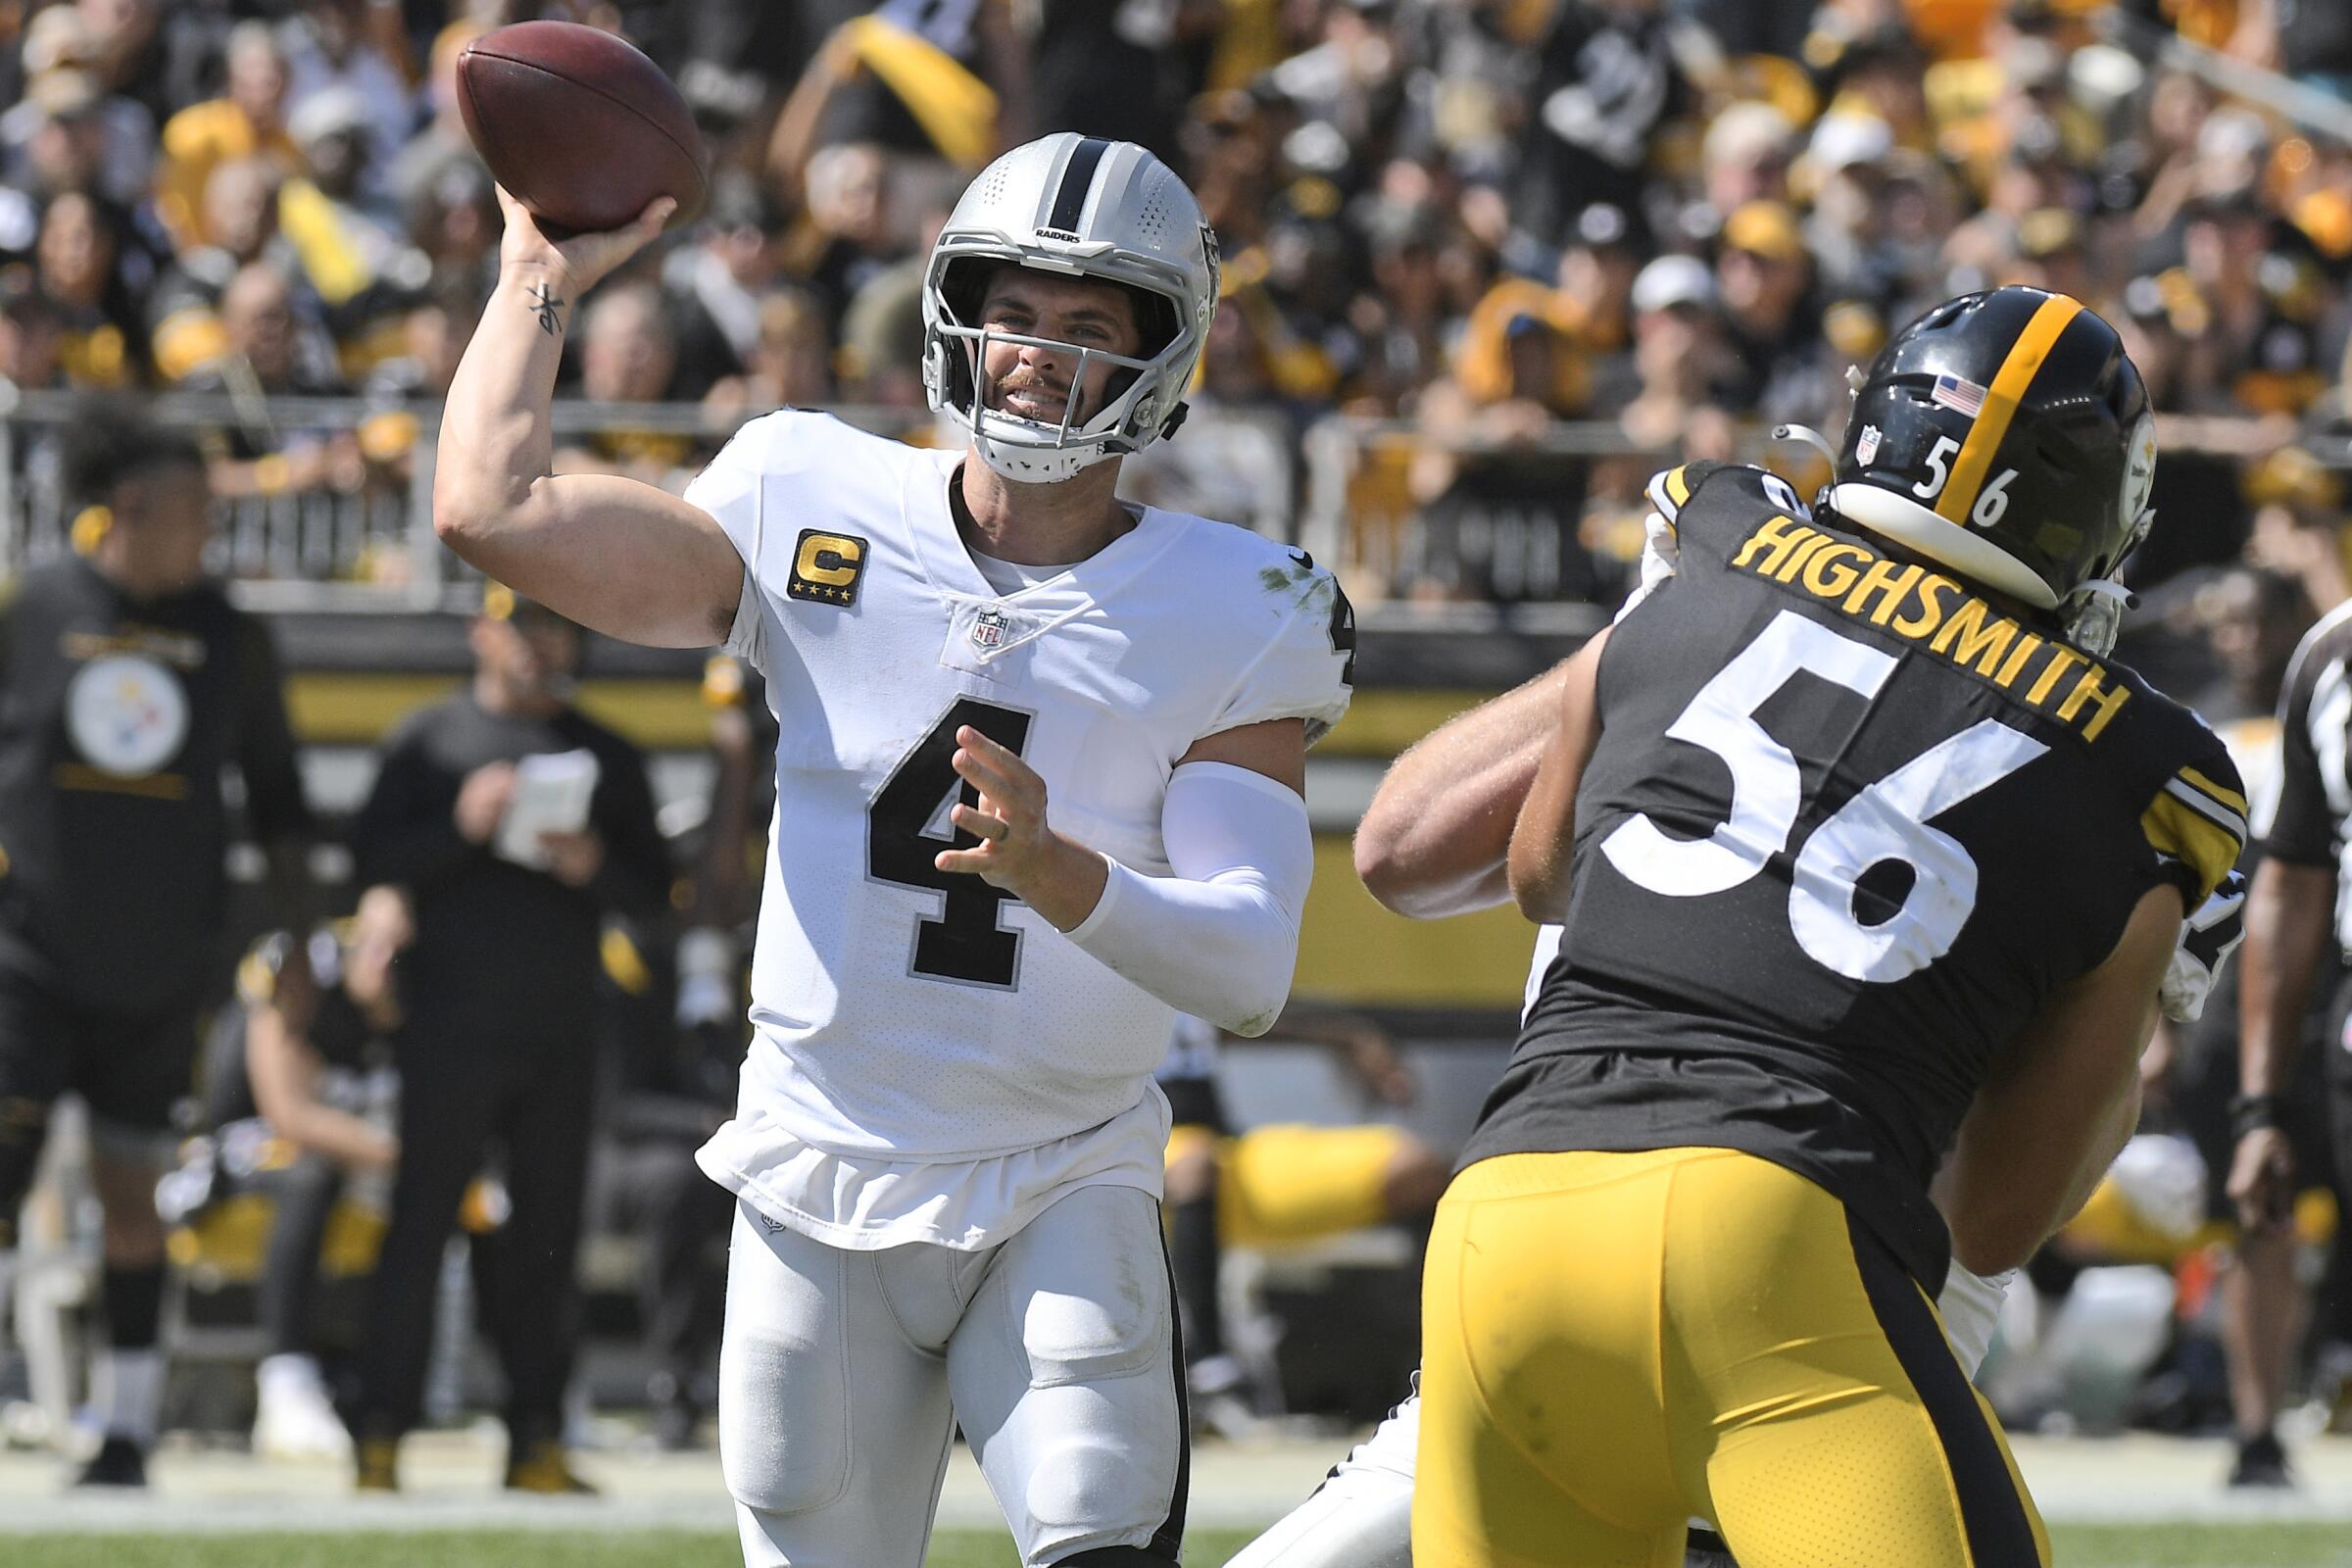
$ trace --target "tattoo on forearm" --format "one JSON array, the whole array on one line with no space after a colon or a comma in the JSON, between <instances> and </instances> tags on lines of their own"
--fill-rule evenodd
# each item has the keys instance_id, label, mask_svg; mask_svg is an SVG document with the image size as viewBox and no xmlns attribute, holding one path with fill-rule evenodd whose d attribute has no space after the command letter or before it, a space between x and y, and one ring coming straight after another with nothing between
<instances>
[{"instance_id":1,"label":"tattoo on forearm","mask_svg":"<svg viewBox=\"0 0 2352 1568\"><path fill-rule=\"evenodd\" d=\"M566 301L554 295L547 285L541 283L532 285L533 309L538 324L545 333L552 336L560 333L562 321L559 313Z\"/></svg>"}]
</instances>

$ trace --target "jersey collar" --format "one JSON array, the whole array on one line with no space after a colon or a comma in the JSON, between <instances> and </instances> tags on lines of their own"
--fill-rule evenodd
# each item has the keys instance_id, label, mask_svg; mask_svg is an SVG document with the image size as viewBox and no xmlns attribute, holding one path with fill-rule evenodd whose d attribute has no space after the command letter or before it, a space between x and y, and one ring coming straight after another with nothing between
<instances>
[{"instance_id":1,"label":"jersey collar","mask_svg":"<svg viewBox=\"0 0 2352 1568\"><path fill-rule=\"evenodd\" d=\"M965 454L960 448L926 452L927 461L908 466L902 493L902 508L916 558L930 585L942 595L997 603L1028 605L1046 611L1107 602L1175 544L1189 518L1145 504L1135 526L1092 555L1041 582L1002 595L982 576L956 526L948 489Z\"/></svg>"}]
</instances>

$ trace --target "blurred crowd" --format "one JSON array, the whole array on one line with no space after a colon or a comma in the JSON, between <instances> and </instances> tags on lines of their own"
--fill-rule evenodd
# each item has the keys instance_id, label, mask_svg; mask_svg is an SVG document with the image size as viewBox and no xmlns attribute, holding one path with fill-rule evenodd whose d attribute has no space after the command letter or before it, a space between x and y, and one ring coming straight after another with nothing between
<instances>
[{"instance_id":1,"label":"blurred crowd","mask_svg":"<svg viewBox=\"0 0 2352 1568\"><path fill-rule=\"evenodd\" d=\"M0 7L0 372L23 387L178 388L226 394L237 412L211 436L216 489L226 498L400 486L418 428L408 411L446 389L495 267L499 210L453 95L457 55L490 25L546 15L618 29L671 73L705 129L714 179L706 209L597 299L570 347L565 390L595 401L699 404L704 420L586 436L563 458L676 485L737 419L778 404L858 406L919 417L920 257L965 177L996 149L1060 127L1150 145L1194 182L1223 245L1226 294L1194 401L1297 438L1333 412L1399 421L1412 438L1350 501L1451 520L1536 500L1566 533L1552 553L1589 557L1524 590L1453 559L1384 564L1358 597L1610 597L1621 587L1647 454L1773 456L1805 490L1816 459L1760 436L1785 420L1838 430L1845 373L1924 303L2017 280L2074 291L2120 322L2165 413L2270 417L2260 450L2340 418L2352 268L2352 13L2275 0L720 0L680 7L644 0L18 0ZM1532 464L1564 419L1615 424L1642 462ZM2232 552L2249 512L2229 468L2195 495L2211 560ZM302 426L267 404L276 394L358 394L375 416ZM2263 103L2220 95L2180 53L2268 74ZM1215 470L1230 456L1213 435L1192 441L1189 462Z\"/></svg>"}]
</instances>

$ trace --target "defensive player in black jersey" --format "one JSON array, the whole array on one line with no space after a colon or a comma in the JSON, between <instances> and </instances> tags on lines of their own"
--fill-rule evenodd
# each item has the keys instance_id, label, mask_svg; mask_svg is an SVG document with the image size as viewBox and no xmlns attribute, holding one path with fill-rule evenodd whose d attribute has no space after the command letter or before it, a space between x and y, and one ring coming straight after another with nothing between
<instances>
[{"instance_id":1,"label":"defensive player in black jersey","mask_svg":"<svg viewBox=\"0 0 2352 1568\"><path fill-rule=\"evenodd\" d=\"M2182 915L2226 876L2244 838L2243 801L2223 746L2189 714L2109 661L2115 569L2145 530L2155 442L2144 390L2111 327L2071 299L2014 287L1938 306L1891 342L1861 388L1820 518L1764 472L1697 464L1662 476L1651 496L1679 535L1681 570L1569 664L1561 719L1514 830L1508 872L1522 908L1566 934L1440 1215L1427 1274L1416 1562L1653 1566L1678 1561L1687 1518L1714 1518L1745 1568L1827 1561L1965 1565L2047 1563L2047 1542L1989 1412L1970 1391L1930 1305L1953 1258L1987 1275L2021 1263L2086 1194L2136 1117L2136 1067Z\"/></svg>"},{"instance_id":2,"label":"defensive player in black jersey","mask_svg":"<svg viewBox=\"0 0 2352 1568\"><path fill-rule=\"evenodd\" d=\"M192 1089L199 1003L234 954L221 944L229 817L221 777L230 764L241 773L252 833L270 852L281 908L299 889L309 823L273 654L266 628L234 608L202 566L211 528L205 464L192 442L114 413L92 412L69 440L69 486L85 508L75 529L88 551L24 572L0 618L0 1301L5 1301L17 1215L33 1176L54 1101L73 1090L93 1113L93 1177L105 1210L104 1296L109 1337L95 1382L108 1435L84 1482L141 1484L163 1381L157 1343L165 1240L153 1202L158 1167L169 1158L172 1104Z\"/></svg>"}]
</instances>

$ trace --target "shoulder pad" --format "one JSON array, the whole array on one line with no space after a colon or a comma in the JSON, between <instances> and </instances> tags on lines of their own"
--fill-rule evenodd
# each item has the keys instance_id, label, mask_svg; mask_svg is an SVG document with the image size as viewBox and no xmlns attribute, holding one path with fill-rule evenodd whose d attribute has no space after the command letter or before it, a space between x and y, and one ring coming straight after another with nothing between
<instances>
[{"instance_id":1,"label":"shoulder pad","mask_svg":"<svg viewBox=\"0 0 2352 1568\"><path fill-rule=\"evenodd\" d=\"M2248 838L2247 802L2239 776L2220 739L2199 728L2210 744L2165 777L2141 815L2142 833L2161 863L2184 866L2195 885L2192 906L2212 895L2237 864Z\"/></svg>"},{"instance_id":2,"label":"shoulder pad","mask_svg":"<svg viewBox=\"0 0 2352 1568\"><path fill-rule=\"evenodd\" d=\"M1742 497L1788 514L1810 520L1813 513L1786 480L1769 470L1756 466L1698 461L1663 470L1652 476L1645 488L1645 497L1658 514L1679 531L1681 514L1707 482L1725 476L1717 490L1727 483ZM1719 503L1731 501L1728 495L1718 494L1714 499Z\"/></svg>"},{"instance_id":3,"label":"shoulder pad","mask_svg":"<svg viewBox=\"0 0 2352 1568\"><path fill-rule=\"evenodd\" d=\"M1303 718L1310 746L1341 718L1351 696L1356 634L1353 611L1334 572L1317 565L1308 553L1239 531L1252 541L1241 560L1263 564L1257 580L1274 617L1270 639L1259 646L1237 688L1227 698L1214 725L1215 730L1287 717Z\"/></svg>"},{"instance_id":4,"label":"shoulder pad","mask_svg":"<svg viewBox=\"0 0 2352 1568\"><path fill-rule=\"evenodd\" d=\"M1671 526L1675 524L1683 508L1709 474L1726 466L1702 461L1674 466L1653 474L1645 487L1645 494L1653 509Z\"/></svg>"}]
</instances>

